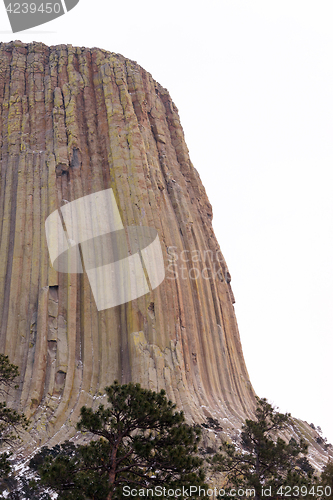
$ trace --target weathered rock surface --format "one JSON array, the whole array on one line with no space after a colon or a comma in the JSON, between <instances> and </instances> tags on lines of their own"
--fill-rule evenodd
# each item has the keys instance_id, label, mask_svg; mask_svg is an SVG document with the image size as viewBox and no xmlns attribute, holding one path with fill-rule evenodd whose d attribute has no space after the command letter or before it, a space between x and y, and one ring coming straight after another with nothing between
<instances>
[{"instance_id":1,"label":"weathered rock surface","mask_svg":"<svg viewBox=\"0 0 333 500\"><path fill-rule=\"evenodd\" d=\"M64 45L48 47L40 43L28 44L13 42L0 45L0 143L1 165L0 190L0 347L21 370L19 389L10 399L17 409L23 409L32 420L28 449L44 443L54 444L71 435L82 405L96 405L102 401L103 388L116 379L124 383L134 381L154 390L165 389L168 395L186 414L189 421L201 423L208 417L217 418L225 431L232 435L254 406L254 394L245 365L234 311L229 272L212 229L212 209L197 172L191 163L177 109L166 90L136 63L116 54L97 49L76 48ZM86 274L59 274L51 267L45 233L45 219L66 202L112 187L124 226L141 225L156 228L161 242L166 270L165 281L151 293L123 305L98 312Z\"/></svg>"}]
</instances>

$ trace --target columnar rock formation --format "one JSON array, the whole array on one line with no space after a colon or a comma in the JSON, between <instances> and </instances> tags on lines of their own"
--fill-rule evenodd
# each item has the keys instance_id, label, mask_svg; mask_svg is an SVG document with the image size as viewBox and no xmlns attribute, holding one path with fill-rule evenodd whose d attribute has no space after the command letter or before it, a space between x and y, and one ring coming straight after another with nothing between
<instances>
[{"instance_id":1,"label":"columnar rock formation","mask_svg":"<svg viewBox=\"0 0 333 500\"><path fill-rule=\"evenodd\" d=\"M234 312L230 276L212 228L212 209L198 174L190 160L177 110L167 91L136 63L116 54L97 49L76 48L63 45L48 47L40 43L28 44L14 42L0 45L0 143L1 165L0 192L0 347L20 369L19 389L12 397L12 403L32 417L33 427L29 433L38 445L53 437L54 442L70 435L82 405L95 405L102 400L103 388L115 380L122 382L134 381L155 390L163 389L192 422L202 422L209 416L225 421L225 429L237 427L253 406L254 396L244 361ZM164 282L153 291L133 301L102 311L97 310L87 275L58 273L51 265L45 233L45 218L66 203L107 188L113 189L124 226L148 226L156 229L161 242L166 272Z\"/></svg>"}]
</instances>

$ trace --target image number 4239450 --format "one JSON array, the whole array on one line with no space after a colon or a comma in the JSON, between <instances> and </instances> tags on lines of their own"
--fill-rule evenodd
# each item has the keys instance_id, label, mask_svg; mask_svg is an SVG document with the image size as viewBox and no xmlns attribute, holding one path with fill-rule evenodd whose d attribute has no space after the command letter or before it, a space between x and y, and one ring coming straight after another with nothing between
<instances>
[{"instance_id":1,"label":"image number 4239450","mask_svg":"<svg viewBox=\"0 0 333 500\"><path fill-rule=\"evenodd\" d=\"M79 0L60 0L44 1L40 0L30 1L31 0L23 1L16 1L4 0L5 7L7 12L13 33L23 31L48 22L63 15L75 7L79 2Z\"/></svg>"}]
</instances>

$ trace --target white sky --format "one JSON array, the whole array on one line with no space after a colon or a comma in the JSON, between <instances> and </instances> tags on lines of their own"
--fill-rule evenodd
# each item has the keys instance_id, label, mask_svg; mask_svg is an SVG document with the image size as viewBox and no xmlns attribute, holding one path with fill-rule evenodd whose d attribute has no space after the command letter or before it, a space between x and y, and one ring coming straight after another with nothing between
<instances>
[{"instance_id":1,"label":"white sky","mask_svg":"<svg viewBox=\"0 0 333 500\"><path fill-rule=\"evenodd\" d=\"M207 0L203 3L186 0L151 1L80 0L79 5L65 16L32 30L12 35L2 1L0 7L0 41L41 41L48 45L62 43L107 49L135 60L169 91L179 110L192 161L199 172L213 207L215 232L230 270L236 302L235 306L245 358L252 383L258 395L267 398L283 410L322 427L324 436L333 443L332 399L333 307L333 221L332 197L333 123L333 0Z\"/></svg>"}]
</instances>

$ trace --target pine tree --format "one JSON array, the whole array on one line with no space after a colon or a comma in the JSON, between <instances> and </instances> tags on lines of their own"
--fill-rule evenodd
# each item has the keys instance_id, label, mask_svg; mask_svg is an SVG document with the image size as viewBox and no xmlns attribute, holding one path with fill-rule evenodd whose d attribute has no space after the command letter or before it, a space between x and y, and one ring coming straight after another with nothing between
<instances>
[{"instance_id":1,"label":"pine tree","mask_svg":"<svg viewBox=\"0 0 333 500\"><path fill-rule=\"evenodd\" d=\"M200 439L200 429L186 424L183 413L175 411L176 405L168 401L163 390L158 393L141 388L139 384L120 385L116 382L105 389L108 399L109 406L100 405L97 411L82 406L80 420L77 425L78 431L91 433L95 438L87 445L76 446L68 453L59 453L56 457L46 456L42 465L38 469L43 483L59 493L59 500L65 499L80 500L92 499L97 500L114 500L124 498L123 487L145 491L154 487L174 489L192 486L204 486L204 474L201 468L202 460L196 456L197 446ZM167 498L164 494L159 498Z\"/></svg>"},{"instance_id":2,"label":"pine tree","mask_svg":"<svg viewBox=\"0 0 333 500\"><path fill-rule=\"evenodd\" d=\"M0 447L7 445L12 445L15 440L19 438L20 431L27 428L28 421L24 415L8 407L5 402L0 402ZM8 394L11 388L17 388L16 382L15 382L19 374L18 367L10 363L8 356L0 353L0 396L3 397ZM11 452L4 452L0 454L0 480L7 478L11 471L11 465L9 459L11 455Z\"/></svg>"},{"instance_id":3,"label":"pine tree","mask_svg":"<svg viewBox=\"0 0 333 500\"><path fill-rule=\"evenodd\" d=\"M292 497L303 497L307 495L297 495L298 488L305 486L302 491L307 493L310 489L314 469L306 458L308 448L303 439L296 441L293 437L288 442L277 435L286 430L291 423L291 415L279 413L265 398L261 399L257 397L256 420L247 419L242 428L240 447L225 442L220 449L222 453L216 454L211 462L214 470L224 473L230 487L246 489L254 491L256 499L276 497L278 491L283 498L285 491L284 486L295 487L292 491Z\"/></svg>"},{"instance_id":4,"label":"pine tree","mask_svg":"<svg viewBox=\"0 0 333 500\"><path fill-rule=\"evenodd\" d=\"M320 483L325 493L325 497L329 497L332 498L333 494L333 463L332 459L330 459L324 468L321 475L320 479Z\"/></svg>"}]
</instances>

